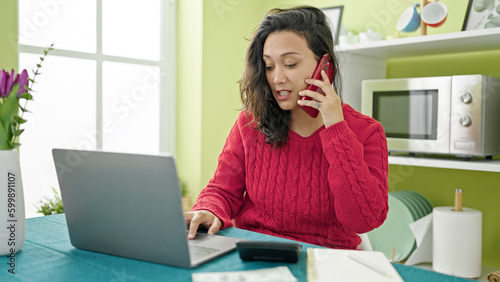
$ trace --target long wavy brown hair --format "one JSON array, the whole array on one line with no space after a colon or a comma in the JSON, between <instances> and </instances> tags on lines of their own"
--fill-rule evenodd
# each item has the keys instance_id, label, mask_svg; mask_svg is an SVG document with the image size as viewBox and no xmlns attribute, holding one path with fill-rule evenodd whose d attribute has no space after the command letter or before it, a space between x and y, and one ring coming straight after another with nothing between
<instances>
[{"instance_id":1,"label":"long wavy brown hair","mask_svg":"<svg viewBox=\"0 0 500 282\"><path fill-rule=\"evenodd\" d=\"M282 110L275 99L266 78L265 71L265 64L263 58L263 47L267 38L271 33L279 31L291 31L304 38L318 60L326 53L330 54L331 62L334 68L333 87L340 96L341 85L337 59L333 51L334 43L331 30L326 16L321 10L310 6L300 6L287 9L273 9L268 12L260 25L253 34L247 52L244 72L239 82L241 99L243 103L243 110L250 112L253 116L252 122L266 137L266 143L273 144L273 148L278 147L286 143L288 138L288 131L291 120L290 111Z\"/></svg>"}]
</instances>

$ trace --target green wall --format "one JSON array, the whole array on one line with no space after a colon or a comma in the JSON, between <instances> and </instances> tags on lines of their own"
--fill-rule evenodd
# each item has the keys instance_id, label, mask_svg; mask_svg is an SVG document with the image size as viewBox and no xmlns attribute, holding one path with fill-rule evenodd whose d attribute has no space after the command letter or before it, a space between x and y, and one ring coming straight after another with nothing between
<instances>
[{"instance_id":1,"label":"green wall","mask_svg":"<svg viewBox=\"0 0 500 282\"><path fill-rule=\"evenodd\" d=\"M17 39L18 35L17 14L17 0L2 0L2 3L0 7L0 69L4 69L9 70L13 68L17 71L18 67L18 58Z\"/></svg>"},{"instance_id":2,"label":"green wall","mask_svg":"<svg viewBox=\"0 0 500 282\"><path fill-rule=\"evenodd\" d=\"M375 1L361 0L322 0L310 1L288 0L193 0L183 1L179 5L179 60L178 87L179 91L178 152L179 172L183 181L187 183L193 199L211 178L216 167L217 159L229 131L235 120L241 105L237 82L241 75L244 66L243 62L248 42L244 39L250 37L253 30L261 21L266 11L272 8L308 4L323 8L344 5L343 23L348 30L358 33L371 28L386 36L396 34L396 23L405 6L402 0ZM500 198L500 173L483 172L390 165L390 191L410 189L421 193L436 206L453 205L454 189L460 186L464 191L464 206L483 211L483 265L500 268L500 260L495 251L500 249L500 226L494 222L500 214L495 200ZM500 51L487 51L435 56L429 56L395 59L388 61L387 74L388 78L480 73L500 77ZM428 28L428 34L456 32L461 30L468 0L441 0L447 5L449 12L445 24L438 28ZM417 31L404 36L419 36Z\"/></svg>"},{"instance_id":3,"label":"green wall","mask_svg":"<svg viewBox=\"0 0 500 282\"><path fill-rule=\"evenodd\" d=\"M358 33L372 27L386 36L394 33L398 15L404 8L399 0L380 1L356 0L333 1L237 0L178 0L178 117L177 154L179 175L190 190L191 197L195 197L206 184L214 172L218 157L230 128L234 122L241 106L237 84L243 69L245 52L251 32L260 22L266 11L274 7L309 3L321 7L344 5L343 21L348 29ZM464 188L464 205L483 211L483 264L500 269L500 260L495 251L500 250L500 227L496 219L500 214L496 200L500 198L500 173L483 172L390 165L389 185L391 191L410 189L419 192L429 199L434 206L453 205L453 190L458 187ZM500 51L488 51L446 55L395 59L388 62L387 77L404 77L480 73L500 77ZM0 12L0 68L10 69L18 67L17 44L17 0L4 0ZM449 17L444 25L435 29L429 28L429 34L460 31L465 13L466 0L441 0L449 7ZM411 36L418 35L415 31Z\"/></svg>"},{"instance_id":4,"label":"green wall","mask_svg":"<svg viewBox=\"0 0 500 282\"><path fill-rule=\"evenodd\" d=\"M400 14L407 6L399 0L377 1L355 0L318 0L314 1L290 0L184 0L178 2L178 97L178 120L177 155L181 177L191 191L194 198L211 177L216 167L217 159L230 128L233 124L241 106L237 84L243 69L246 49L253 30L260 22L268 10L275 7L284 7L296 5L309 4L321 7L344 5L343 23L346 29L358 33L371 28L380 32L385 36L394 34L396 30L395 26ZM468 0L441 0L449 7L449 15L446 22L440 28L428 28L429 34L459 31L462 26ZM414 32L406 36L416 36L419 32Z\"/></svg>"},{"instance_id":5,"label":"green wall","mask_svg":"<svg viewBox=\"0 0 500 282\"><path fill-rule=\"evenodd\" d=\"M248 43L247 39L255 27L261 20L267 8L256 4L264 1L221 0L211 1L191 0L178 2L179 17L178 22L178 119L177 156L179 175L190 191L191 195L194 199L214 173L218 157L227 136L241 108L238 83L243 70L245 51Z\"/></svg>"}]
</instances>

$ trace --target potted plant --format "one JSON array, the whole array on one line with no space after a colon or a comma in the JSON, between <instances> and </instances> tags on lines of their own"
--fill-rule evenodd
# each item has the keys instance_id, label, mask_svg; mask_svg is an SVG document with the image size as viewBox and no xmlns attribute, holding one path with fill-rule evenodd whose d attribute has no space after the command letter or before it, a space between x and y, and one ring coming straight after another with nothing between
<instances>
[{"instance_id":1,"label":"potted plant","mask_svg":"<svg viewBox=\"0 0 500 282\"><path fill-rule=\"evenodd\" d=\"M26 106L27 102L33 99L32 92L32 86L39 71L41 65L49 50L53 50L52 45L45 50L43 54L31 79L28 75L28 71L24 70L18 74L12 69L10 72L4 70L0 71L0 211L0 224L5 227L0 229L0 238L9 238L8 241L0 245L0 256L7 255L12 259L15 255L24 246L25 232L25 220L24 197L19 158L17 150L21 144L19 142L19 136L25 131L20 127L27 121L23 118L23 114L27 111Z\"/></svg>"}]
</instances>

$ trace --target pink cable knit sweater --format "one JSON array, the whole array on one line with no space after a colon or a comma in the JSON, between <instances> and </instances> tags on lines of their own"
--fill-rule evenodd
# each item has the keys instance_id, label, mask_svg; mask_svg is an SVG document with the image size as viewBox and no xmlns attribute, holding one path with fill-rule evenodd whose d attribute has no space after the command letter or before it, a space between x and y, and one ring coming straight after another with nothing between
<instances>
[{"instance_id":1,"label":"pink cable knit sweater","mask_svg":"<svg viewBox=\"0 0 500 282\"><path fill-rule=\"evenodd\" d=\"M271 150L271 145L265 143L263 134L248 125L249 119L244 112L240 114L227 139L218 161L218 166L213 177L208 184L201 192L192 210L208 210L215 214L223 223L223 228L232 226L232 218L239 228L329 247L355 249L361 241L357 233L365 233L381 225L385 220L388 209L388 153L385 135L381 125L375 120L361 114L345 103L343 106L344 120L327 128L322 127L310 137L302 137L289 130L289 140L284 146Z\"/></svg>"}]
</instances>

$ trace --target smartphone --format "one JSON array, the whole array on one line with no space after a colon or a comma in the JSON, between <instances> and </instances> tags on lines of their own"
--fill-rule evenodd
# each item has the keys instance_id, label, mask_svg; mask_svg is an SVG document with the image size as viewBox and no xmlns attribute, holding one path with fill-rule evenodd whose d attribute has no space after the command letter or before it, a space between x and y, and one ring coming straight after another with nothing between
<instances>
[{"instance_id":1,"label":"smartphone","mask_svg":"<svg viewBox=\"0 0 500 282\"><path fill-rule=\"evenodd\" d=\"M333 77L335 72L332 64L330 61L330 54L326 54L322 57L321 57L311 77L313 79L322 80L321 74L321 70L325 70L326 73L329 79L330 83L332 83ZM308 106L301 105L302 109L308 113L311 117L316 118L320 112L315 108ZM323 95L325 95L321 88L311 84L307 86L306 90L309 90L317 92ZM311 100L313 99L307 96L303 96L302 100Z\"/></svg>"},{"instance_id":2,"label":"smartphone","mask_svg":"<svg viewBox=\"0 0 500 282\"><path fill-rule=\"evenodd\" d=\"M300 244L291 242L258 241L241 241L236 243L237 249L239 253L241 259L245 261L254 261L258 260L261 261L284 262L296 263L299 259L302 251L302 247Z\"/></svg>"}]
</instances>

